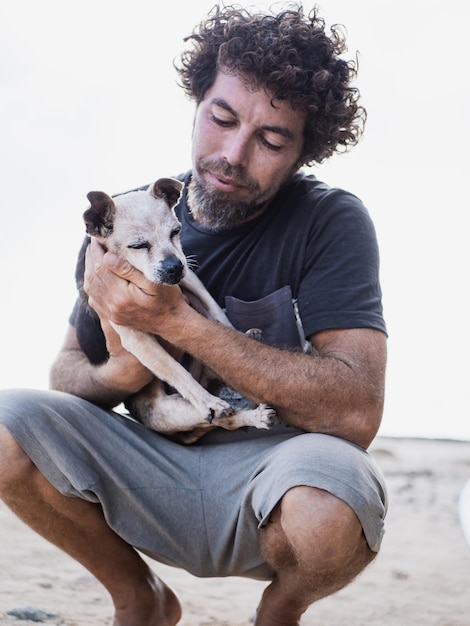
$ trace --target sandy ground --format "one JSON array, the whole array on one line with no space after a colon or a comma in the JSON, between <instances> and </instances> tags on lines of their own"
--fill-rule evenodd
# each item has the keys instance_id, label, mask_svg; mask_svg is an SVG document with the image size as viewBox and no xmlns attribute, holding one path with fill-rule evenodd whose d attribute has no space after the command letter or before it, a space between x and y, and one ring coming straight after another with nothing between
<instances>
[{"instance_id":1,"label":"sandy ground","mask_svg":"<svg viewBox=\"0 0 470 626\"><path fill-rule=\"evenodd\" d=\"M302 626L470 626L470 547L466 542L459 523L458 500L460 491L470 475L470 442L378 438L371 449L384 471L390 491L390 509L382 552L372 565L349 587L311 607L303 618ZM112 605L106 592L86 571L24 526L4 507L0 505L0 625L26 625L38 622L16 619L8 611L30 606L50 614L42 623L70 626L110 626L112 622ZM171 585L180 597L184 613L180 626L248 626L259 597L265 584L237 578L200 580L174 569L154 564L154 570Z\"/></svg>"}]
</instances>

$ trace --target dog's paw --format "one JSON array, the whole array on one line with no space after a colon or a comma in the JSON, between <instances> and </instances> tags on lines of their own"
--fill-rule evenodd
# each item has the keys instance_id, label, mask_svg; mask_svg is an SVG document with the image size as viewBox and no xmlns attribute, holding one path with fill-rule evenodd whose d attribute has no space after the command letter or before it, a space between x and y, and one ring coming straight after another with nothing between
<instances>
[{"instance_id":1,"label":"dog's paw","mask_svg":"<svg viewBox=\"0 0 470 626\"><path fill-rule=\"evenodd\" d=\"M205 418L208 423L212 424L214 420L225 418L230 416L234 414L234 409L226 402L218 398L215 398L216 402L213 402L209 409L209 412Z\"/></svg>"},{"instance_id":2,"label":"dog's paw","mask_svg":"<svg viewBox=\"0 0 470 626\"><path fill-rule=\"evenodd\" d=\"M258 341L262 341L263 339L263 331L257 328L251 328L246 331L245 334L253 339Z\"/></svg>"},{"instance_id":3,"label":"dog's paw","mask_svg":"<svg viewBox=\"0 0 470 626\"><path fill-rule=\"evenodd\" d=\"M253 427L254 426L259 429L269 429L274 423L276 415L276 411L270 406L265 404L261 404L253 411L254 415Z\"/></svg>"}]
</instances>

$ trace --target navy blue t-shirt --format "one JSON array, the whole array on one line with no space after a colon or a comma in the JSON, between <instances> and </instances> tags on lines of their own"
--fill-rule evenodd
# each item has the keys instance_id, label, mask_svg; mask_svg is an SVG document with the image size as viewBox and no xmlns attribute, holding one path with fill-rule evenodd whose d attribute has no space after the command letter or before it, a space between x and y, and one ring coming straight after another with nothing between
<instances>
[{"instance_id":1,"label":"navy blue t-shirt","mask_svg":"<svg viewBox=\"0 0 470 626\"><path fill-rule=\"evenodd\" d=\"M374 226L366 209L357 197L343 190L331 188L313 176L298 173L279 193L263 214L241 226L220 232L214 232L195 223L187 207L185 192L175 212L182 223L181 240L184 252L195 264L194 270L217 302L224 308L235 327L242 331L254 327L261 327L267 342L294 346L302 344L295 318L300 319L305 337L326 329L351 328L371 328L386 332L382 311L378 248ZM191 173L177 177L188 185Z\"/></svg>"}]
</instances>

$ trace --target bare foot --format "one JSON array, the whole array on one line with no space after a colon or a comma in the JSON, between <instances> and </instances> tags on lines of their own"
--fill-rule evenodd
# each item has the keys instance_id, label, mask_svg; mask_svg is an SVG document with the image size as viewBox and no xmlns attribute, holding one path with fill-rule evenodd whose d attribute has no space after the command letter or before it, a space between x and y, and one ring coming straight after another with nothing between
<instances>
[{"instance_id":1,"label":"bare foot","mask_svg":"<svg viewBox=\"0 0 470 626\"><path fill-rule=\"evenodd\" d=\"M128 604L117 606L114 619L113 626L175 626L180 620L182 613L180 604L176 596L171 589L156 576L152 574L152 579L148 588L139 594L139 596L132 605Z\"/></svg>"}]
</instances>

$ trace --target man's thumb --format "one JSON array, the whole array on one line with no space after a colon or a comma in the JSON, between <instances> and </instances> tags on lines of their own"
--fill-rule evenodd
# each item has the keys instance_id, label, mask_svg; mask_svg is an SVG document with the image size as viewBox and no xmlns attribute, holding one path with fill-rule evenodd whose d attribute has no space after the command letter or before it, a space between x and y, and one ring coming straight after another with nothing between
<instances>
[{"instance_id":1,"label":"man's thumb","mask_svg":"<svg viewBox=\"0 0 470 626\"><path fill-rule=\"evenodd\" d=\"M106 252L103 258L103 262L112 272L125 279L131 282L138 270L127 261L113 252Z\"/></svg>"},{"instance_id":2,"label":"man's thumb","mask_svg":"<svg viewBox=\"0 0 470 626\"><path fill-rule=\"evenodd\" d=\"M123 258L112 252L106 252L103 258L104 265L119 277L133 284L145 293L152 294L155 286L153 282L149 281L140 270L135 267Z\"/></svg>"}]
</instances>

